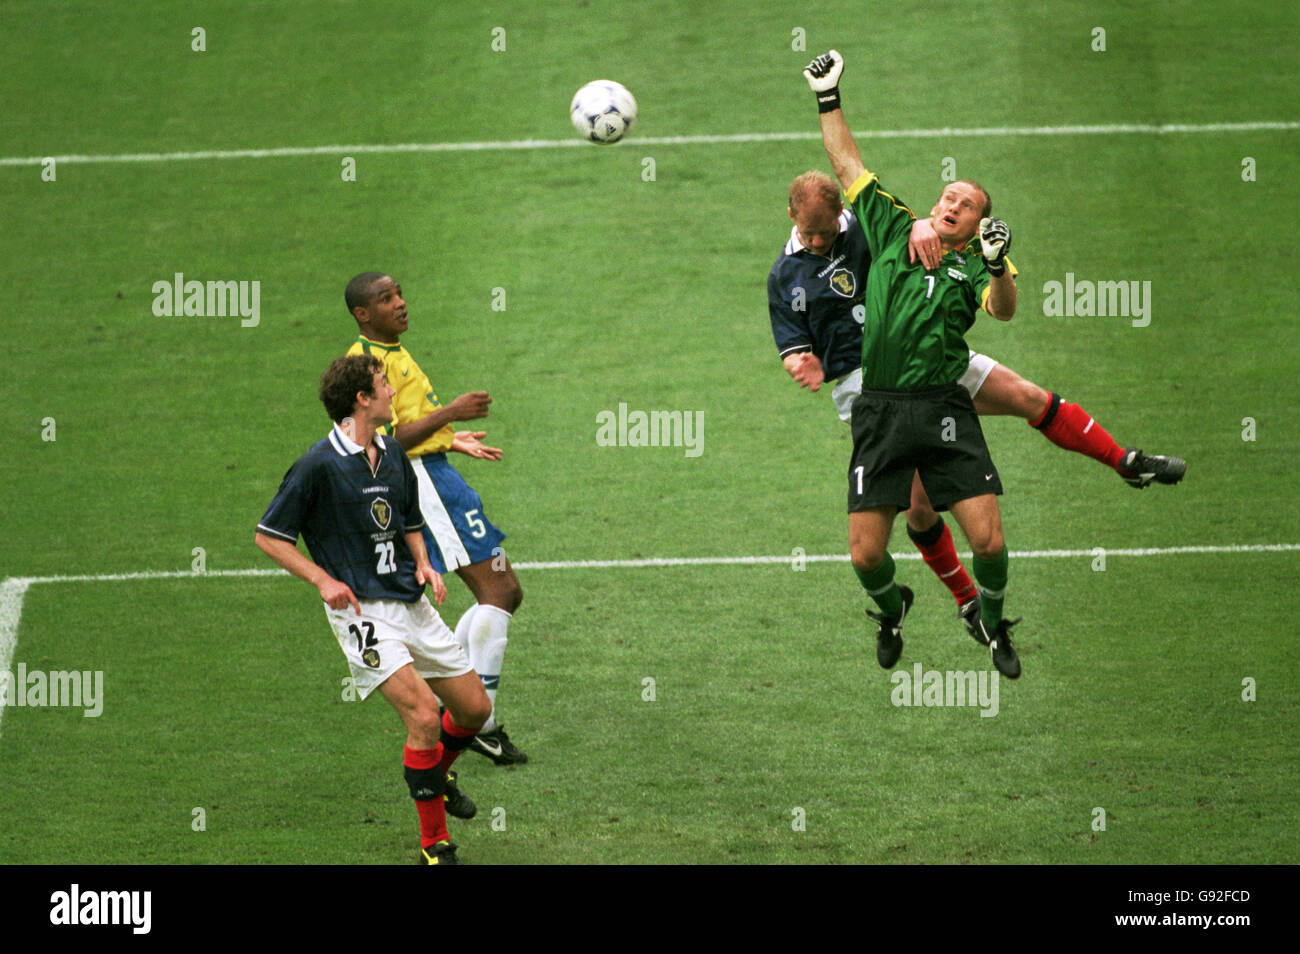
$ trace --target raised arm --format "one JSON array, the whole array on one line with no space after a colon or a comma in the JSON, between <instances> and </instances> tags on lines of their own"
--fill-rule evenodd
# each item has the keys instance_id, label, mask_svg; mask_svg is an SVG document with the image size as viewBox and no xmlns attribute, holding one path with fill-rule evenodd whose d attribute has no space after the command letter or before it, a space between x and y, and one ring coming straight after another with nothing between
<instances>
[{"instance_id":1,"label":"raised arm","mask_svg":"<svg viewBox=\"0 0 1300 954\"><path fill-rule=\"evenodd\" d=\"M814 59L802 72L817 97L823 141L834 172L842 187L846 190L866 171L859 152L840 107L838 84L844 65L843 57L834 49Z\"/></svg>"},{"instance_id":2,"label":"raised arm","mask_svg":"<svg viewBox=\"0 0 1300 954\"><path fill-rule=\"evenodd\" d=\"M1014 316L1017 304L1017 290L1015 282L1009 271L1001 275L990 278L989 294L985 310L993 317L1002 321L1008 321Z\"/></svg>"},{"instance_id":3,"label":"raised arm","mask_svg":"<svg viewBox=\"0 0 1300 954\"><path fill-rule=\"evenodd\" d=\"M1006 223L1002 219L986 217L980 221L979 234L981 249L990 277L987 299L984 308L993 317L1003 321L1009 320L1014 316L1017 304L1017 290L1014 278L1015 271L1006 258L1011 242L1011 233Z\"/></svg>"}]
</instances>

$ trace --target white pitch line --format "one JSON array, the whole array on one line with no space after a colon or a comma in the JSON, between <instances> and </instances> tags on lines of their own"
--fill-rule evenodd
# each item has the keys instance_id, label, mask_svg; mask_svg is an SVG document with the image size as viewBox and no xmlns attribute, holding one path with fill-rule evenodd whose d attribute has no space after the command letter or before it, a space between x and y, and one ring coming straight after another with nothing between
<instances>
[{"instance_id":1,"label":"white pitch line","mask_svg":"<svg viewBox=\"0 0 1300 954\"><path fill-rule=\"evenodd\" d=\"M271 158L388 153L425 153L574 148L588 145L577 137L557 140L534 139L507 141L331 145L327 146L116 154L73 154L32 157L0 157L0 166L35 166L52 158L58 163L134 163ZM857 139L900 139L1038 136L1145 135L1279 131L1300 130L1300 121L1259 121L1249 122L1194 124L1127 124L911 129L854 131ZM627 141L636 146L738 144L769 142L821 140L821 132L811 131L652 137L637 137Z\"/></svg>"},{"instance_id":2,"label":"white pitch line","mask_svg":"<svg viewBox=\"0 0 1300 954\"><path fill-rule=\"evenodd\" d=\"M0 678L9 679L12 671L12 662L17 643L17 634L22 611L24 597L31 581L20 578L6 579L0 586ZM5 705L5 693L0 691L0 719L2 719Z\"/></svg>"},{"instance_id":3,"label":"white pitch line","mask_svg":"<svg viewBox=\"0 0 1300 954\"><path fill-rule=\"evenodd\" d=\"M1098 550L1103 550L1106 556L1145 556L1217 553L1300 551L1300 544L1260 544L1256 545L1195 546L1161 548L1096 548L1089 550L1045 550L1009 551L1009 557L1015 559L1056 558L1090 558L1098 555ZM512 565L519 569L629 568L675 566L757 564L788 564L797 558L795 554L772 556L678 558L650 558L646 559L518 563ZM802 562L848 562L848 554L830 554L826 555L809 555L798 557ZM893 555L895 560L921 560L921 553L907 552ZM960 556L968 559L973 555L965 550Z\"/></svg>"},{"instance_id":4,"label":"white pitch line","mask_svg":"<svg viewBox=\"0 0 1300 954\"><path fill-rule=\"evenodd\" d=\"M608 568L641 568L678 566L787 564L795 558L794 554L723 557L646 558L618 560L534 561L512 563L513 568L521 570ZM1275 552L1300 551L1300 543L1290 544L1217 545L1156 548L1098 548L1074 550L1063 549L1011 551L1009 557L1016 559L1095 557L1100 549L1108 556L1154 556L1188 554ZM195 571L145 571L116 574L87 574L13 578L4 584L23 584L23 593L28 585L36 584L82 582L109 582L143 580L289 576L284 570L268 568ZM843 562L849 559L847 554L813 554L800 557L804 562ZM895 555L896 560L922 559L919 553L907 552ZM968 550L961 556L970 557Z\"/></svg>"},{"instance_id":5,"label":"white pitch line","mask_svg":"<svg viewBox=\"0 0 1300 954\"><path fill-rule=\"evenodd\" d=\"M212 578L290 576L281 569L260 568L239 570L187 571L146 571L116 574L86 574L8 578L0 586L0 673L11 673L23 603L27 591L33 584ZM788 564L797 558L794 553L787 555L730 557L656 558L620 560L534 561L512 564L518 570L611 568L642 568L684 566ZM1252 545L1216 545L1155 548L1097 548L1086 550L1044 550L1012 551L1009 556L1016 559L1090 558L1102 551L1107 557L1278 552L1300 552L1300 544L1256 544ZM848 562L847 554L821 554L798 557L805 563L828 562ZM921 554L909 552L895 555L895 560L918 560ZM4 715L5 696L0 692L0 722Z\"/></svg>"}]
</instances>

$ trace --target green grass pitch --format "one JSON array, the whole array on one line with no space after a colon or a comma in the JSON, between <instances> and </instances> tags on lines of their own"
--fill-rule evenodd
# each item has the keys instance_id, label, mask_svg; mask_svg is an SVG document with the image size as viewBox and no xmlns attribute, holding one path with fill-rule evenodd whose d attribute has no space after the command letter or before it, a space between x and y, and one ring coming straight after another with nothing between
<instances>
[{"instance_id":1,"label":"green grass pitch","mask_svg":"<svg viewBox=\"0 0 1300 954\"><path fill-rule=\"evenodd\" d=\"M498 3L62 4L0 4L4 227L0 242L9 360L2 387L0 669L102 671L103 711L7 705L0 714L0 863L413 863L419 830L401 775L402 725L384 702L345 699L345 666L309 587L285 576L188 575L199 558L210 572L270 568L251 537L287 466L328 428L314 392L320 371L354 336L340 293L348 277L373 267L398 277L410 305L409 346L444 400L482 388L495 398L484 427L503 462L455 461L503 529L524 588L499 695L500 718L532 761L507 771L469 753L457 765L481 815L452 829L468 861L486 863L1293 863L1300 858L1296 549L1123 555L1124 550L1300 544L1300 409L1291 232L1300 171L1299 12L1267 0L1163 5L975 2L890 13L864 4ZM985 184L1014 231L1021 306L1012 323L977 322L969 343L1085 408L1121 442L1189 459L1185 483L1136 493L1095 462L1056 449L1017 419L987 420L1010 549L1076 554L1012 558L1007 612L1021 623L1022 680L1001 682L995 718L974 707L898 707L875 659L861 589L844 561L797 562L797 556L845 554L844 480L850 440L826 393L801 392L780 369L767 324L764 279L789 231L784 192L794 174L828 165L816 138L691 139L818 130L801 66L828 46L844 52L846 116L864 154L895 194L926 212L948 164ZM903 559L898 577L918 591L899 671L989 668L955 620L951 599L920 561ZM260 319L154 316L152 284L184 277L260 282ZM596 77L622 81L639 99L640 115L627 141L607 149L576 142L566 111L573 90ZM619 407L703 412L702 450L597 446L597 416ZM1151 322L1044 314L1045 282L1150 281ZM789 555L790 562L528 568L529 564ZM532 147L370 152L358 146L528 141ZM131 161L39 159L199 152L211 157ZM444 616L454 624L470 597L452 578ZM338 146L338 150L235 158L221 152ZM912 556L900 527L892 552Z\"/></svg>"}]
</instances>

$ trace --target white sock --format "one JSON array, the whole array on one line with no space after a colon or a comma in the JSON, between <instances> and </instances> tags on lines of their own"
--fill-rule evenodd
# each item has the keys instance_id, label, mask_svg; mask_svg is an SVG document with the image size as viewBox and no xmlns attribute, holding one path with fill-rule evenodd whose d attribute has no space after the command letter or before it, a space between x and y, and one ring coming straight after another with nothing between
<instances>
[{"instance_id":1,"label":"white sock","mask_svg":"<svg viewBox=\"0 0 1300 954\"><path fill-rule=\"evenodd\" d=\"M483 681L486 692L493 705L493 711L479 733L486 733L496 728L495 702L507 643L507 629L513 614L495 606L479 604L467 626L468 655L475 670Z\"/></svg>"},{"instance_id":2,"label":"white sock","mask_svg":"<svg viewBox=\"0 0 1300 954\"><path fill-rule=\"evenodd\" d=\"M461 616L454 630L454 634L457 640L469 656L469 630L472 619L475 613L479 609L480 604L474 602Z\"/></svg>"}]
</instances>

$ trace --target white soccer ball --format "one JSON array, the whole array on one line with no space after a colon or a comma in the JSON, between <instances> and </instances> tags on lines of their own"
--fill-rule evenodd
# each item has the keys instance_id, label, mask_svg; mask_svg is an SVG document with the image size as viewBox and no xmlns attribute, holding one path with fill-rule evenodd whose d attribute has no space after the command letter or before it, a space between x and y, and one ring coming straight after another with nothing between
<instances>
[{"instance_id":1,"label":"white soccer ball","mask_svg":"<svg viewBox=\"0 0 1300 954\"><path fill-rule=\"evenodd\" d=\"M631 93L619 83L606 80L598 80L587 84L577 91L571 103L571 118L575 127L583 137L599 144L612 144L622 139L635 120L637 113L637 104Z\"/></svg>"}]
</instances>

